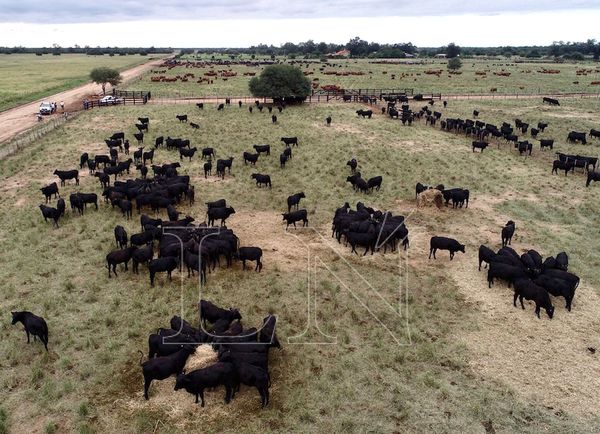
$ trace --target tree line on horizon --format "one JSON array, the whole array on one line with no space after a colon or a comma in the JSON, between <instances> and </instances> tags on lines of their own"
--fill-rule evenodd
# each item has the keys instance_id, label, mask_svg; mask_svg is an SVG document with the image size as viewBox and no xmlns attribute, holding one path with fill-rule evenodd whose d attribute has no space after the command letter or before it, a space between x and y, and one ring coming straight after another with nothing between
<instances>
[{"instance_id":1,"label":"tree line on horizon","mask_svg":"<svg viewBox=\"0 0 600 434\"><path fill-rule=\"evenodd\" d=\"M480 56L519 56L529 58L553 57L557 59L581 60L591 56L595 60L600 59L600 44L594 38L583 42L571 42L557 41L547 46L510 46L488 47L460 47L453 43L440 47L418 47L410 42L387 44L366 41L357 36L351 39L345 44L308 41L297 43L287 42L279 46L261 44L244 48L182 48L178 49L170 47L93 47L85 46L61 47L54 43L52 47L0 47L0 54L34 53L38 55L51 54L56 55L74 53L92 55L129 55L170 54L178 50L181 54L200 54L223 53L233 58L241 54L260 56L285 56L292 59L299 58L319 58L345 49L349 51L351 57L360 58L403 58L415 56L424 57L432 57L439 54L445 54L449 59L459 55L463 57Z\"/></svg>"}]
</instances>

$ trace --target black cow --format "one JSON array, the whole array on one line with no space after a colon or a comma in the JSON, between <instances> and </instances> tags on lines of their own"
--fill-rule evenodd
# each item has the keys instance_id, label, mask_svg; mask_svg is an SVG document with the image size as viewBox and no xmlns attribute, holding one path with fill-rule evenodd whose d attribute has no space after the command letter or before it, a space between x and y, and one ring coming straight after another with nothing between
<instances>
[{"instance_id":1,"label":"black cow","mask_svg":"<svg viewBox=\"0 0 600 434\"><path fill-rule=\"evenodd\" d=\"M219 200L212 202L206 202L207 208L222 208L226 206L226 200L224 199L219 199Z\"/></svg>"},{"instance_id":2,"label":"black cow","mask_svg":"<svg viewBox=\"0 0 600 434\"><path fill-rule=\"evenodd\" d=\"M263 253L261 248L257 247L240 247L237 253L237 258L242 261L243 266L243 270L245 270L245 263L248 259L248 261L256 261L255 271L261 272L262 268L262 264L261 259Z\"/></svg>"},{"instance_id":3,"label":"black cow","mask_svg":"<svg viewBox=\"0 0 600 434\"><path fill-rule=\"evenodd\" d=\"M481 265L484 261L487 265L494 261L496 257L496 253L485 245L481 245L478 252L479 266L478 268L480 272L481 270Z\"/></svg>"},{"instance_id":4,"label":"black cow","mask_svg":"<svg viewBox=\"0 0 600 434\"><path fill-rule=\"evenodd\" d=\"M136 139L138 143L138 145L141 144L143 144L144 133L140 133L135 133L133 134Z\"/></svg>"},{"instance_id":5,"label":"black cow","mask_svg":"<svg viewBox=\"0 0 600 434\"><path fill-rule=\"evenodd\" d=\"M201 402L201 407L204 407L204 390L208 388L216 388L217 386L224 385L226 390L225 397L225 402L229 403L233 397L237 376L233 363L218 362L207 367L193 371L187 374L179 374L176 379L174 390L184 389L189 393L195 396L195 402L197 405L199 395Z\"/></svg>"},{"instance_id":6,"label":"black cow","mask_svg":"<svg viewBox=\"0 0 600 434\"><path fill-rule=\"evenodd\" d=\"M46 203L49 203L52 197L53 194L55 199L58 195L60 197L58 186L55 181L52 183L40 189L44 195L45 197Z\"/></svg>"},{"instance_id":7,"label":"black cow","mask_svg":"<svg viewBox=\"0 0 600 434\"><path fill-rule=\"evenodd\" d=\"M520 155L524 154L524 153L528 152L529 155L531 155L533 147L532 144L527 141L520 141L514 144L515 149L518 149Z\"/></svg>"},{"instance_id":8,"label":"black cow","mask_svg":"<svg viewBox=\"0 0 600 434\"><path fill-rule=\"evenodd\" d=\"M118 133L114 133L110 138L112 140L123 140L125 139L125 135L124 132L116 132Z\"/></svg>"},{"instance_id":9,"label":"black cow","mask_svg":"<svg viewBox=\"0 0 600 434\"><path fill-rule=\"evenodd\" d=\"M217 306L211 302L205 300L201 300L199 304L200 321L206 326L206 322L215 323L220 320L225 319L230 323L235 320L240 320L242 319L241 315L237 309L229 308L231 309L224 309Z\"/></svg>"},{"instance_id":10,"label":"black cow","mask_svg":"<svg viewBox=\"0 0 600 434\"><path fill-rule=\"evenodd\" d=\"M224 175L224 169L227 168L229 173L231 173L232 162L234 158L235 157L230 157L227 159L221 159L217 160L217 167L221 166L223 169L223 177Z\"/></svg>"},{"instance_id":11,"label":"black cow","mask_svg":"<svg viewBox=\"0 0 600 434\"><path fill-rule=\"evenodd\" d=\"M225 220L231 215L236 213L233 207L228 207L210 208L210 206L207 212L208 220L208 225L211 226L214 224L215 220L221 220L221 226L225 226Z\"/></svg>"},{"instance_id":12,"label":"black cow","mask_svg":"<svg viewBox=\"0 0 600 434\"><path fill-rule=\"evenodd\" d=\"M224 106L226 106L222 103L220 103L219 105L218 103L217 110L217 111L221 111L224 110Z\"/></svg>"},{"instance_id":13,"label":"black cow","mask_svg":"<svg viewBox=\"0 0 600 434\"><path fill-rule=\"evenodd\" d=\"M89 161L89 157L88 153L82 153L80 157L80 169L83 169L84 165Z\"/></svg>"},{"instance_id":14,"label":"black cow","mask_svg":"<svg viewBox=\"0 0 600 434\"><path fill-rule=\"evenodd\" d=\"M547 103L550 105L555 105L560 106L560 104L558 100L556 99L547 97L543 97L543 103Z\"/></svg>"},{"instance_id":15,"label":"black cow","mask_svg":"<svg viewBox=\"0 0 600 434\"><path fill-rule=\"evenodd\" d=\"M489 146L489 143L484 141L473 141L472 144L472 151L475 152L475 149L480 149L481 151L481 152Z\"/></svg>"},{"instance_id":16,"label":"black cow","mask_svg":"<svg viewBox=\"0 0 600 434\"><path fill-rule=\"evenodd\" d=\"M465 253L465 245L460 243L454 239L443 237L435 236L430 239L430 251L429 258L430 260L432 253L435 260L436 258L435 254L437 250L449 250L450 254L450 260L452 260L456 252L460 252Z\"/></svg>"},{"instance_id":17,"label":"black cow","mask_svg":"<svg viewBox=\"0 0 600 434\"><path fill-rule=\"evenodd\" d=\"M188 119L187 115L176 115L176 118L181 122L186 122L186 124Z\"/></svg>"},{"instance_id":18,"label":"black cow","mask_svg":"<svg viewBox=\"0 0 600 434\"><path fill-rule=\"evenodd\" d=\"M594 139L596 138L600 138L600 132L599 130L591 129L589 134L591 139L592 138Z\"/></svg>"},{"instance_id":19,"label":"black cow","mask_svg":"<svg viewBox=\"0 0 600 434\"><path fill-rule=\"evenodd\" d=\"M295 206L297 210L301 199L306 197L303 191L295 194L288 196L287 200L288 208L288 213L290 212L292 207Z\"/></svg>"},{"instance_id":20,"label":"black cow","mask_svg":"<svg viewBox=\"0 0 600 434\"><path fill-rule=\"evenodd\" d=\"M79 185L79 177L78 170L70 170L64 171L56 170L52 173L60 178L61 186L64 186L66 180L75 179L76 183L76 185Z\"/></svg>"},{"instance_id":21,"label":"black cow","mask_svg":"<svg viewBox=\"0 0 600 434\"><path fill-rule=\"evenodd\" d=\"M27 339L27 343L30 343L30 333L34 338L34 342L39 337L41 342L44 344L46 351L48 351L48 327L46 321L42 317L34 315L34 314L28 311L19 311L15 312L11 312L12 318L11 324L14 325L20 322L23 324Z\"/></svg>"},{"instance_id":22,"label":"black cow","mask_svg":"<svg viewBox=\"0 0 600 434\"><path fill-rule=\"evenodd\" d=\"M367 188L371 190L372 193L373 189L379 191L381 186L382 180L382 176L378 176L368 179L367 184Z\"/></svg>"},{"instance_id":23,"label":"black cow","mask_svg":"<svg viewBox=\"0 0 600 434\"><path fill-rule=\"evenodd\" d=\"M307 209L302 209L297 211L282 214L283 219L286 223L286 231L291 223L293 224L296 229L296 222L301 221L303 222L303 226L308 226Z\"/></svg>"},{"instance_id":24,"label":"black cow","mask_svg":"<svg viewBox=\"0 0 600 434\"><path fill-rule=\"evenodd\" d=\"M350 167L351 171L351 173L355 173L357 166L357 160L353 158L353 159L350 160L345 164Z\"/></svg>"},{"instance_id":25,"label":"black cow","mask_svg":"<svg viewBox=\"0 0 600 434\"><path fill-rule=\"evenodd\" d=\"M278 118L277 117L277 116L273 114L272 117L272 122L273 124L277 123Z\"/></svg>"},{"instance_id":26,"label":"black cow","mask_svg":"<svg viewBox=\"0 0 600 434\"><path fill-rule=\"evenodd\" d=\"M155 139L155 148L157 148L163 145L164 143L164 137L162 136L160 136Z\"/></svg>"},{"instance_id":27,"label":"black cow","mask_svg":"<svg viewBox=\"0 0 600 434\"><path fill-rule=\"evenodd\" d=\"M116 265L123 263L125 266L125 270L128 271L128 263L133 253L137 248L137 246L131 246L124 249L114 250L109 253L106 257L109 279L111 276L111 268L117 278Z\"/></svg>"},{"instance_id":28,"label":"black cow","mask_svg":"<svg viewBox=\"0 0 600 434\"><path fill-rule=\"evenodd\" d=\"M198 129L200 128L199 124L193 123L195 122L190 122L190 126L194 129Z\"/></svg>"},{"instance_id":29,"label":"black cow","mask_svg":"<svg viewBox=\"0 0 600 434\"><path fill-rule=\"evenodd\" d=\"M356 112L358 116L362 116L363 118L368 117L370 120L371 118L373 113L372 110L366 110L360 109L356 111Z\"/></svg>"},{"instance_id":30,"label":"black cow","mask_svg":"<svg viewBox=\"0 0 600 434\"><path fill-rule=\"evenodd\" d=\"M124 227L120 225L117 225L114 230L114 233L117 246L120 249L124 249L127 247L128 241L128 236L126 231Z\"/></svg>"},{"instance_id":31,"label":"black cow","mask_svg":"<svg viewBox=\"0 0 600 434\"><path fill-rule=\"evenodd\" d=\"M258 159L260 154L256 153L257 154L253 154L248 152L244 152L243 154L244 164L246 164L249 162L253 165L255 165Z\"/></svg>"},{"instance_id":32,"label":"black cow","mask_svg":"<svg viewBox=\"0 0 600 434\"><path fill-rule=\"evenodd\" d=\"M298 138L296 137L281 137L281 141L287 146L295 145L298 146Z\"/></svg>"},{"instance_id":33,"label":"black cow","mask_svg":"<svg viewBox=\"0 0 600 434\"><path fill-rule=\"evenodd\" d=\"M143 124L149 124L149 117L138 117L138 121Z\"/></svg>"},{"instance_id":34,"label":"black cow","mask_svg":"<svg viewBox=\"0 0 600 434\"><path fill-rule=\"evenodd\" d=\"M263 369L248 363L240 362L234 359L233 363L236 371L236 376L239 383L252 387L256 387L261 397L261 404L263 408L268 405L269 399L269 389L270 381L268 372ZM239 389L239 384L237 388Z\"/></svg>"},{"instance_id":35,"label":"black cow","mask_svg":"<svg viewBox=\"0 0 600 434\"><path fill-rule=\"evenodd\" d=\"M179 149L180 156L180 160L184 159L182 158L184 157L188 157L190 162L191 162L192 158L197 150L197 149L198 148L194 147L190 149L182 148Z\"/></svg>"},{"instance_id":36,"label":"black cow","mask_svg":"<svg viewBox=\"0 0 600 434\"><path fill-rule=\"evenodd\" d=\"M546 311L549 318L552 319L554 311L554 307L552 305L547 291L534 283L529 279L523 278L514 280L514 298L513 303L516 308L516 299L519 298L523 311L525 308L523 302L523 298L534 301L536 306L535 313L539 319L540 317L540 309L543 307Z\"/></svg>"},{"instance_id":37,"label":"black cow","mask_svg":"<svg viewBox=\"0 0 600 434\"><path fill-rule=\"evenodd\" d=\"M144 262L147 266L149 264L147 263L153 259L153 245L151 244L146 245L146 246L139 248L133 252L132 257L132 270L135 274L139 274L139 264Z\"/></svg>"},{"instance_id":38,"label":"black cow","mask_svg":"<svg viewBox=\"0 0 600 434\"><path fill-rule=\"evenodd\" d=\"M154 149L151 150L146 152L143 152L143 165L146 165L146 161L149 160L150 160L151 165L153 163L154 151Z\"/></svg>"},{"instance_id":39,"label":"black cow","mask_svg":"<svg viewBox=\"0 0 600 434\"><path fill-rule=\"evenodd\" d=\"M543 148L547 147L551 149L553 149L554 140L552 139L541 139L540 142L540 147L543 151Z\"/></svg>"},{"instance_id":40,"label":"black cow","mask_svg":"<svg viewBox=\"0 0 600 434\"><path fill-rule=\"evenodd\" d=\"M178 262L176 258L169 256L167 257L163 257L151 260L148 264L148 267L150 275L150 280L151 286L154 286L154 281L156 273L161 272L166 272L168 276L169 280L172 280L172 271L176 269L178 265Z\"/></svg>"},{"instance_id":41,"label":"black cow","mask_svg":"<svg viewBox=\"0 0 600 434\"><path fill-rule=\"evenodd\" d=\"M542 274L535 279L534 283L545 289L548 293L554 296L561 296L565 298L566 305L566 309L570 312L573 298L574 298L575 290L568 282L561 279L553 278Z\"/></svg>"},{"instance_id":42,"label":"black cow","mask_svg":"<svg viewBox=\"0 0 600 434\"><path fill-rule=\"evenodd\" d=\"M266 155L270 155L270 145L253 145L253 147L258 154L262 153L266 153Z\"/></svg>"},{"instance_id":43,"label":"black cow","mask_svg":"<svg viewBox=\"0 0 600 434\"><path fill-rule=\"evenodd\" d=\"M202 159L204 159L206 157L210 158L208 159L214 158L216 157L216 153L213 147L207 147L202 149Z\"/></svg>"},{"instance_id":44,"label":"black cow","mask_svg":"<svg viewBox=\"0 0 600 434\"><path fill-rule=\"evenodd\" d=\"M207 175L211 175L212 167L212 163L213 162L209 161L205 163L204 163L203 167L205 178L206 180L207 176Z\"/></svg>"},{"instance_id":45,"label":"black cow","mask_svg":"<svg viewBox=\"0 0 600 434\"><path fill-rule=\"evenodd\" d=\"M281 153L279 158L280 160L280 168L285 168L285 165L289 158L285 153ZM291 148L287 148L285 149L289 149Z\"/></svg>"},{"instance_id":46,"label":"black cow","mask_svg":"<svg viewBox=\"0 0 600 434\"><path fill-rule=\"evenodd\" d=\"M515 222L511 220L509 220L506 225L502 228L501 235L502 246L504 247L511 244L512 238L514 234L515 230Z\"/></svg>"},{"instance_id":47,"label":"black cow","mask_svg":"<svg viewBox=\"0 0 600 434\"><path fill-rule=\"evenodd\" d=\"M326 125L329 126L331 125L332 120L331 116L328 116L326 119Z\"/></svg>"},{"instance_id":48,"label":"black cow","mask_svg":"<svg viewBox=\"0 0 600 434\"><path fill-rule=\"evenodd\" d=\"M44 205L39 205L39 207L42 213L44 219L47 223L47 219L50 218L54 221L55 226L58 228L58 221L60 217L61 213L60 211L55 208L46 206Z\"/></svg>"},{"instance_id":49,"label":"black cow","mask_svg":"<svg viewBox=\"0 0 600 434\"><path fill-rule=\"evenodd\" d=\"M572 131L570 132L569 132L567 137L567 141L572 143L581 142L582 144L586 144L587 143L586 138L586 133L584 132L578 132Z\"/></svg>"},{"instance_id":50,"label":"black cow","mask_svg":"<svg viewBox=\"0 0 600 434\"><path fill-rule=\"evenodd\" d=\"M250 177L256 181L256 185L259 187L264 184L264 185L269 187L270 188L272 187L270 175L267 175L256 173L252 174Z\"/></svg>"},{"instance_id":51,"label":"black cow","mask_svg":"<svg viewBox=\"0 0 600 434\"><path fill-rule=\"evenodd\" d=\"M528 278L527 271L521 266L510 265L496 261L489 264L488 273L488 284L489 288L491 288L494 278L500 279L508 281L509 286L513 283L515 279L522 278Z\"/></svg>"},{"instance_id":52,"label":"black cow","mask_svg":"<svg viewBox=\"0 0 600 434\"><path fill-rule=\"evenodd\" d=\"M173 375L180 374L184 368L189 355L195 351L195 347L192 345L182 345L180 350L173 354L167 356L154 358L146 361L142 364L140 358L140 365L142 368L144 379L144 396L147 401L149 399L148 392L152 380L163 380Z\"/></svg>"},{"instance_id":53,"label":"black cow","mask_svg":"<svg viewBox=\"0 0 600 434\"><path fill-rule=\"evenodd\" d=\"M600 181L600 172L589 171L587 176L586 187L590 187L589 186L592 181Z\"/></svg>"},{"instance_id":54,"label":"black cow","mask_svg":"<svg viewBox=\"0 0 600 434\"><path fill-rule=\"evenodd\" d=\"M555 160L553 163L552 172L550 173L556 173L557 175L558 170L564 170L565 172L565 176L567 176L568 172L572 170L573 170L574 166L573 166L572 162L568 161ZM589 178L589 173L588 176Z\"/></svg>"},{"instance_id":55,"label":"black cow","mask_svg":"<svg viewBox=\"0 0 600 434\"><path fill-rule=\"evenodd\" d=\"M203 109L203 103L196 103L196 105L199 109Z\"/></svg>"},{"instance_id":56,"label":"black cow","mask_svg":"<svg viewBox=\"0 0 600 434\"><path fill-rule=\"evenodd\" d=\"M148 131L148 124L143 124L143 123L141 124L135 124L136 127L140 133L143 131L149 132Z\"/></svg>"}]
</instances>

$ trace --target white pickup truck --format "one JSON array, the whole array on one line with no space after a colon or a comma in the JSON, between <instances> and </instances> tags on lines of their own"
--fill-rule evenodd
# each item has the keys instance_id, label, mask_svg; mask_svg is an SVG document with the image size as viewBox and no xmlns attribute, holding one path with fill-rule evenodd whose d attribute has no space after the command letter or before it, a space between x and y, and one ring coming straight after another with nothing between
<instances>
[{"instance_id":1,"label":"white pickup truck","mask_svg":"<svg viewBox=\"0 0 600 434\"><path fill-rule=\"evenodd\" d=\"M39 113L42 115L50 115L52 112L52 104L48 102L42 102L40 105L39 109Z\"/></svg>"}]
</instances>

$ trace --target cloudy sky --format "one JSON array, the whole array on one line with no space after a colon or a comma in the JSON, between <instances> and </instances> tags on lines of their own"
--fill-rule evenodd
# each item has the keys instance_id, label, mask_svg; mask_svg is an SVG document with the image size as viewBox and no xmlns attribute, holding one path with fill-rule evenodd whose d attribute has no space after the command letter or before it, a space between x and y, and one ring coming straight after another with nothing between
<instances>
[{"instance_id":1,"label":"cloudy sky","mask_svg":"<svg viewBox=\"0 0 600 434\"><path fill-rule=\"evenodd\" d=\"M261 43L279 45L287 41L296 42L309 40L344 43L354 36L377 42L412 42L418 46L440 46L452 42L467 46L484 46L550 44L553 40L581 41L591 38L600 39L600 0L428 0L424 1L406 0L253 0L44 0L0 0L0 46L51 46L54 42L60 45L121 46L223 47L244 47Z\"/></svg>"}]
</instances>

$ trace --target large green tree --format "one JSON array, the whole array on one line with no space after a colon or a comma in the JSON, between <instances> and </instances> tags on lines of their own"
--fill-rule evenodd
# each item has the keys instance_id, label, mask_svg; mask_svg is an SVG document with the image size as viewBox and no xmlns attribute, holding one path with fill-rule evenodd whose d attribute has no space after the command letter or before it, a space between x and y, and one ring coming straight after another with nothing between
<instances>
[{"instance_id":1,"label":"large green tree","mask_svg":"<svg viewBox=\"0 0 600 434\"><path fill-rule=\"evenodd\" d=\"M450 43L445 49L446 56L449 58L453 58L459 56L461 51L460 47L454 43Z\"/></svg>"},{"instance_id":2,"label":"large green tree","mask_svg":"<svg viewBox=\"0 0 600 434\"><path fill-rule=\"evenodd\" d=\"M93 69L90 73L90 78L96 83L102 85L103 94L105 94L105 88L108 83L114 86L118 85L122 80L121 74L117 70L106 67L99 67Z\"/></svg>"},{"instance_id":3,"label":"large green tree","mask_svg":"<svg viewBox=\"0 0 600 434\"><path fill-rule=\"evenodd\" d=\"M310 82L299 68L289 65L282 64L278 65L271 65L264 68L259 77L253 77L249 83L249 89L253 96L258 97L279 98L305 98L310 94L311 88Z\"/></svg>"}]
</instances>

